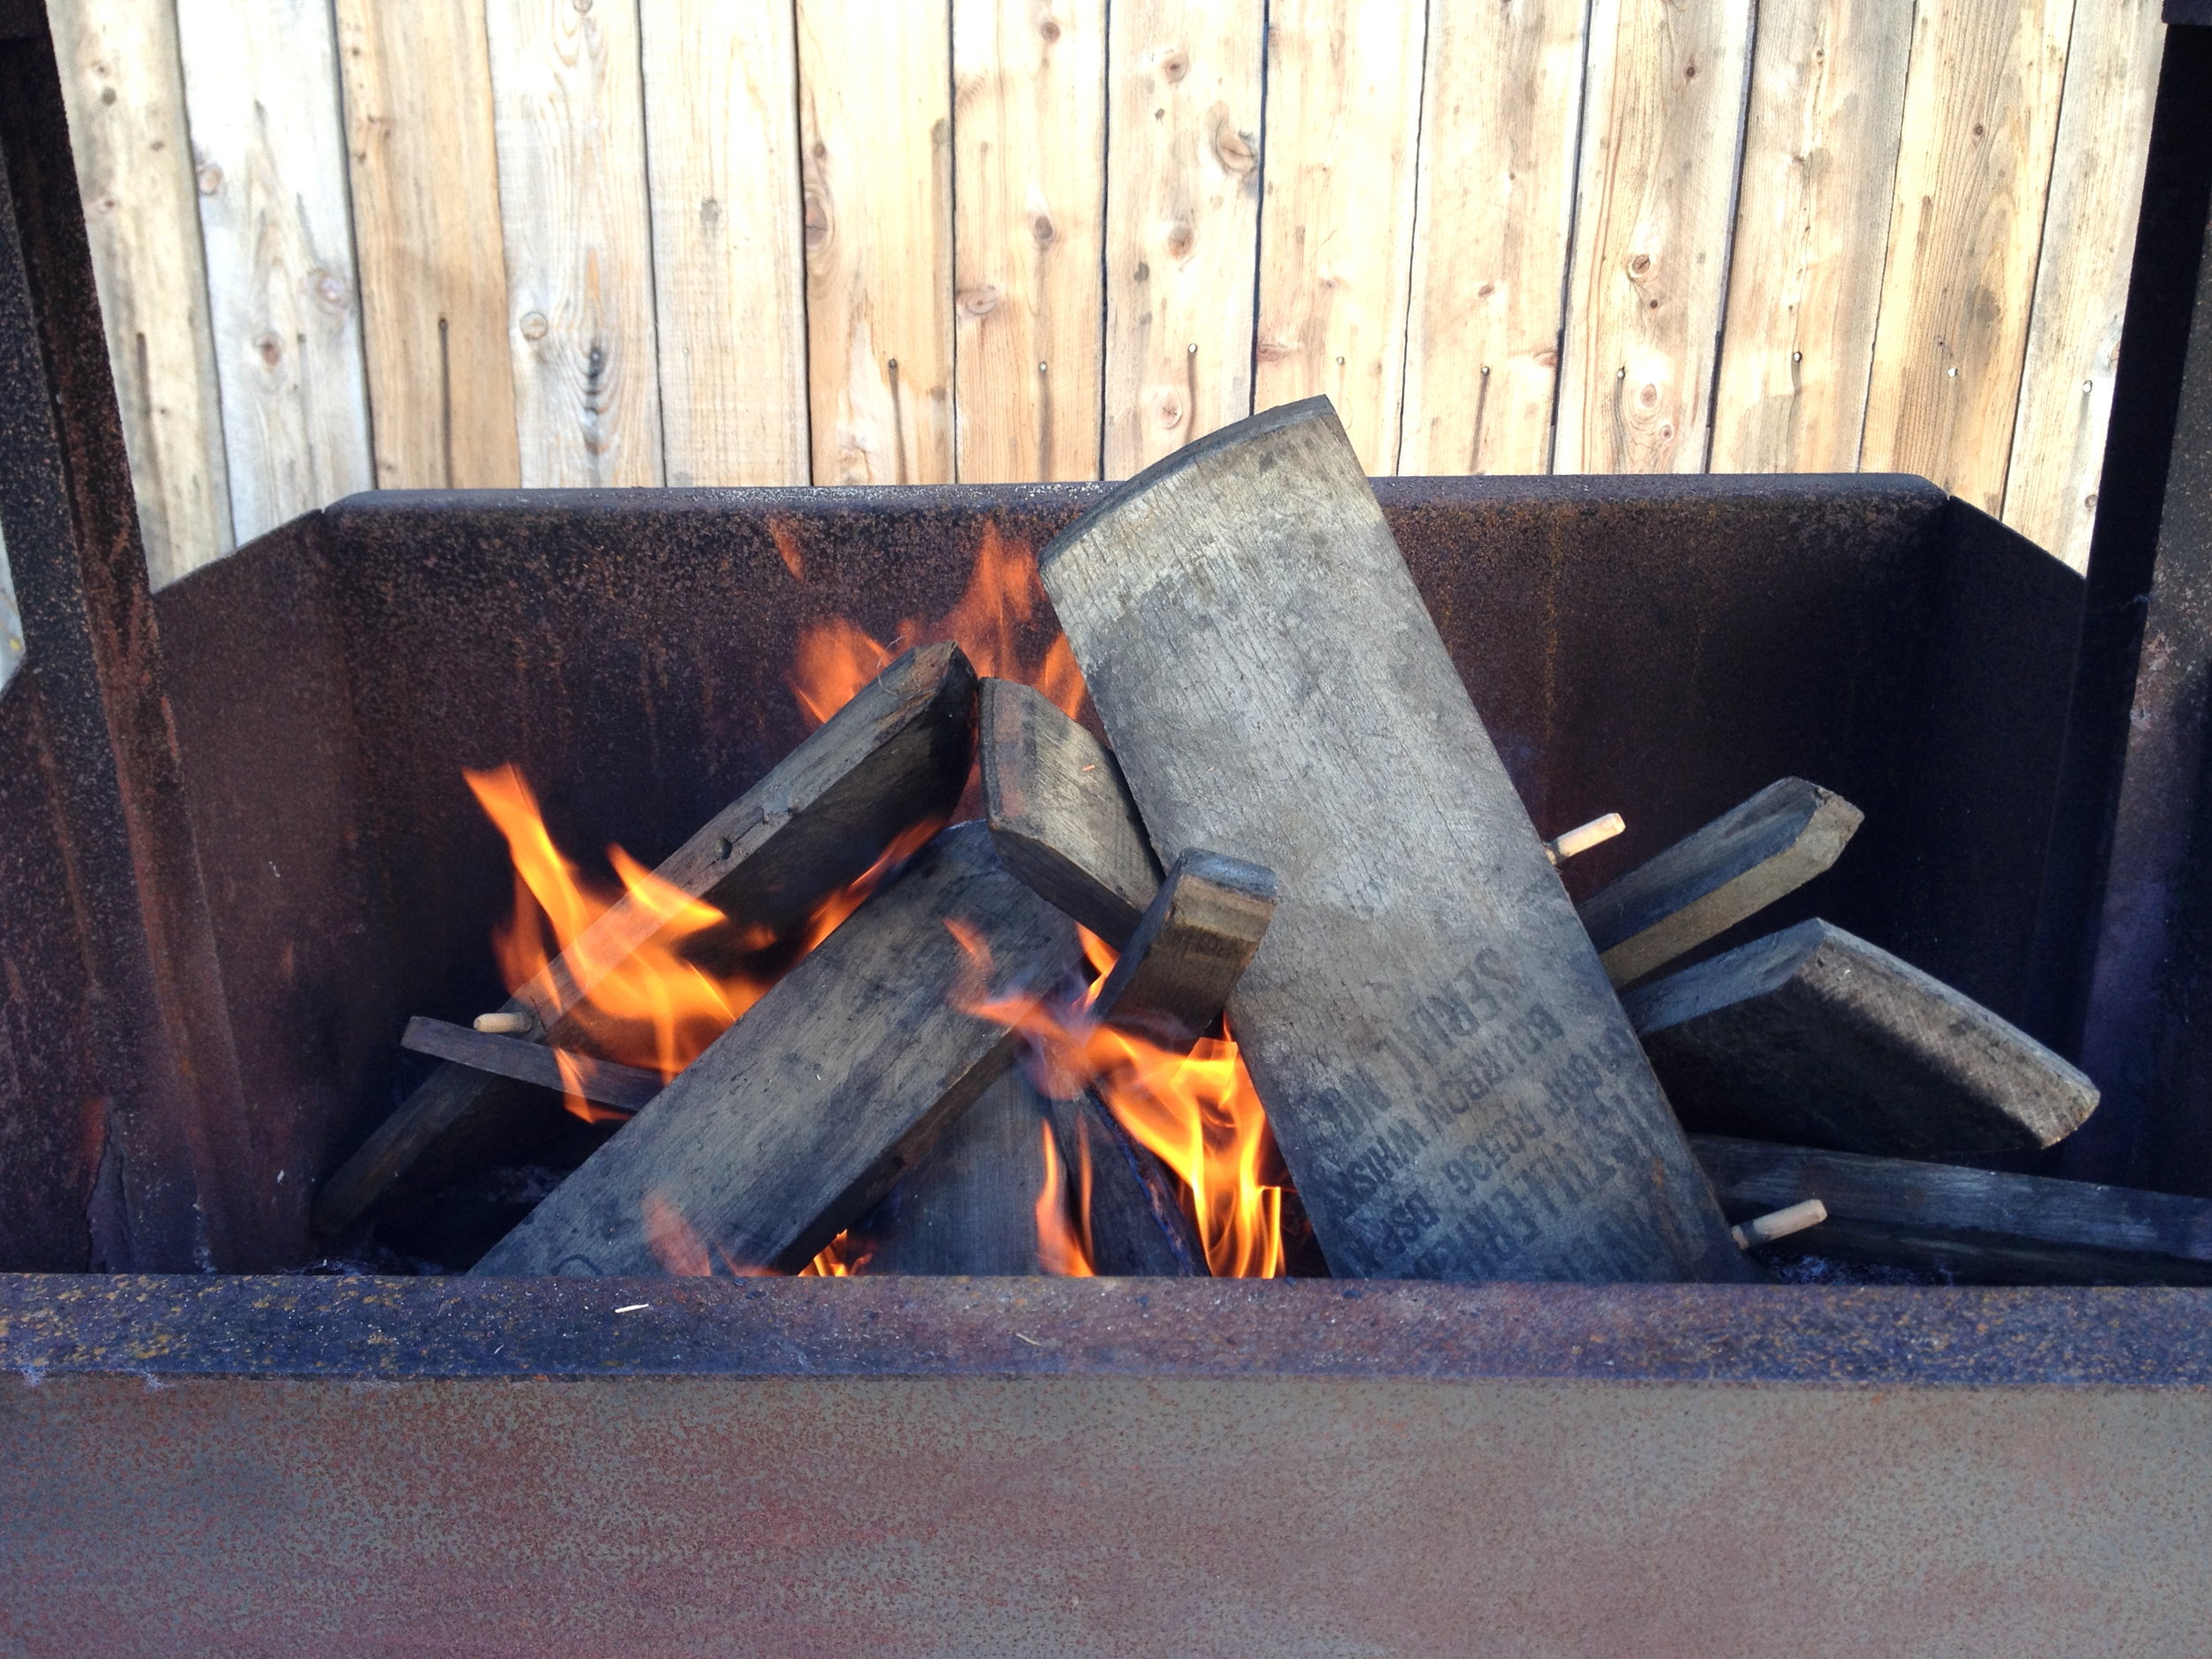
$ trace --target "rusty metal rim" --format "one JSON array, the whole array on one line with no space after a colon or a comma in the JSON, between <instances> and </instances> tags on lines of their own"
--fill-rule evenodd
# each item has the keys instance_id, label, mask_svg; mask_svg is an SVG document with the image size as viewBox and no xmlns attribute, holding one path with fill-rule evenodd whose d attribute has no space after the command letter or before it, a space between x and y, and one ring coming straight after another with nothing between
<instances>
[{"instance_id":1,"label":"rusty metal rim","mask_svg":"<svg viewBox=\"0 0 2212 1659\"><path fill-rule=\"evenodd\" d=\"M2212 1289L2050 1289L1652 1286L1046 1279L520 1279L0 1275L0 1366L34 1379L69 1372L350 1379L635 1376L870 1377L1104 1375L1790 1384L1850 1387L2212 1387Z\"/></svg>"}]
</instances>

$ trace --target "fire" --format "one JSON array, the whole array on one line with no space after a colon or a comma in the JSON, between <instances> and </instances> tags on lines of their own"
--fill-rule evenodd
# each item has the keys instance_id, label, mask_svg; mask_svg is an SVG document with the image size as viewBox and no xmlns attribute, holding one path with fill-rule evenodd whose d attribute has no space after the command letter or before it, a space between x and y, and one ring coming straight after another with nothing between
<instances>
[{"instance_id":1,"label":"fire","mask_svg":"<svg viewBox=\"0 0 2212 1659\"><path fill-rule=\"evenodd\" d=\"M897 655L920 643L949 639L960 646L979 674L1029 683L1072 717L1079 716L1087 695L1082 678L1065 635L1057 633L1040 657L1022 652L1018 636L1046 603L1033 552L987 521L971 581L960 602L933 625L913 617L901 622L893 642L886 645L845 618L811 624L801 637L788 680L809 721L818 725L828 718ZM780 536L777 543L795 579L803 570L797 549Z\"/></svg>"},{"instance_id":2,"label":"fire","mask_svg":"<svg viewBox=\"0 0 2212 1659\"><path fill-rule=\"evenodd\" d=\"M864 1242L850 1240L849 1230L840 1233L812 1258L807 1266L800 1270L797 1276L841 1277L853 1276L862 1271L872 1253L872 1248Z\"/></svg>"},{"instance_id":3,"label":"fire","mask_svg":"<svg viewBox=\"0 0 2212 1659\"><path fill-rule=\"evenodd\" d=\"M1048 1275L1095 1277L1089 1233L1091 1173L1087 1140L1079 1143L1079 1179L1072 1217L1051 1125L1041 1124L1044 1173L1033 1210L1040 1265Z\"/></svg>"}]
</instances>

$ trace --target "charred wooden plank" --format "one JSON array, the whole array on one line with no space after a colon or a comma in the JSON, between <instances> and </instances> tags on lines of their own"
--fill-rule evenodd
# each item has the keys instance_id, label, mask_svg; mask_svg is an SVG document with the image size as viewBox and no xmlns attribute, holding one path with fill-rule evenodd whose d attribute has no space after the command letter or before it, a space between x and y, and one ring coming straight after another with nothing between
<instances>
[{"instance_id":1,"label":"charred wooden plank","mask_svg":"<svg viewBox=\"0 0 2212 1659\"><path fill-rule=\"evenodd\" d=\"M1051 1130L1048 1104L1016 1067L949 1124L914 1166L855 1228L868 1252L863 1271L872 1274L961 1275L1030 1275L1041 1272L1035 1205L1046 1172L1041 1141Z\"/></svg>"},{"instance_id":2,"label":"charred wooden plank","mask_svg":"<svg viewBox=\"0 0 2212 1659\"><path fill-rule=\"evenodd\" d=\"M1860 810L1835 793L1799 779L1785 777L1604 887L1580 904L1578 913L1614 985L1626 987L1720 933L1824 872L1835 863L1863 818Z\"/></svg>"},{"instance_id":3,"label":"charred wooden plank","mask_svg":"<svg viewBox=\"0 0 2212 1659\"><path fill-rule=\"evenodd\" d=\"M1071 1099L1050 1102L1063 1161L1087 1195L1088 1235L1095 1271L1107 1276L1206 1276L1209 1269L1195 1229L1178 1202L1174 1179L1152 1154L1134 1142L1094 1094L1087 1091Z\"/></svg>"},{"instance_id":4,"label":"charred wooden plank","mask_svg":"<svg viewBox=\"0 0 2212 1659\"><path fill-rule=\"evenodd\" d=\"M657 867L659 879L718 908L746 928L787 928L870 868L898 838L948 817L957 803L972 756L976 676L956 646L938 643L904 653L736 802L720 812ZM456 1066L434 1072L323 1185L314 1203L313 1225L326 1236L342 1231L389 1195L437 1186L527 1133L549 1109L543 1094ZM570 951L523 988L504 1011L531 1013L555 1046L586 1050L589 1041L569 1012L591 987L579 961L607 964L633 951L656 931L656 919L626 900L611 908ZM712 965L716 949L702 935L689 953Z\"/></svg>"},{"instance_id":5,"label":"charred wooden plank","mask_svg":"<svg viewBox=\"0 0 2212 1659\"><path fill-rule=\"evenodd\" d=\"M1220 1019L1236 984L1260 944L1275 909L1278 887L1272 872L1247 861L1199 849L1187 849L1178 858L1100 988L1092 1008L1096 1018L1185 1053Z\"/></svg>"},{"instance_id":6,"label":"charred wooden plank","mask_svg":"<svg viewBox=\"0 0 2212 1659\"><path fill-rule=\"evenodd\" d=\"M1042 989L1073 971L1078 951L1071 924L1002 868L980 823L946 830L611 1139L472 1271L480 1274L616 1274L660 1271L648 1227L674 1226L715 1260L739 1269L795 1269L863 1214L918 1159L941 1131L1007 1071L1020 1040L1004 1026L956 1006L976 970L953 925L990 953L992 987Z\"/></svg>"},{"instance_id":7,"label":"charred wooden plank","mask_svg":"<svg viewBox=\"0 0 2212 1659\"><path fill-rule=\"evenodd\" d=\"M1275 409L1198 442L1110 494L1048 549L1041 572L1155 847L1167 857L1192 846L1231 848L1274 869L1282 890L1274 919L1230 1007L1245 1056L1333 1270L1343 1275L1615 1279L1741 1278L1746 1270L1511 783L1424 607L1355 454L1325 399Z\"/></svg>"},{"instance_id":8,"label":"charred wooden plank","mask_svg":"<svg viewBox=\"0 0 2212 1659\"><path fill-rule=\"evenodd\" d=\"M1711 1135L1694 1135L1691 1142L1730 1217L1746 1217L1816 1197L1829 1211L1827 1220L1794 1247L1816 1256L1943 1271L1965 1282L2000 1284L2212 1284L2212 1200L1909 1160L1870 1156Z\"/></svg>"},{"instance_id":9,"label":"charred wooden plank","mask_svg":"<svg viewBox=\"0 0 2212 1659\"><path fill-rule=\"evenodd\" d=\"M1816 918L1626 993L1624 1002L1683 1122L1693 1129L1885 1156L2027 1150L2053 1144L2079 1126L2098 1102L2097 1088L2074 1066L1969 998L1867 941Z\"/></svg>"},{"instance_id":10,"label":"charred wooden plank","mask_svg":"<svg viewBox=\"0 0 2212 1659\"><path fill-rule=\"evenodd\" d=\"M1010 869L1055 904L1118 949L1125 942L1160 884L1162 872L1111 752L1043 695L1030 687L987 678L981 686L979 748L987 818L1001 855Z\"/></svg>"},{"instance_id":11,"label":"charred wooden plank","mask_svg":"<svg viewBox=\"0 0 2212 1659\"><path fill-rule=\"evenodd\" d=\"M522 1038L488 1033L442 1021L418 1017L411 1018L402 1038L402 1048L450 1061L461 1066L557 1092L572 1092L588 1100L630 1112L641 1109L659 1093L664 1083L659 1073L561 1050ZM564 1078L563 1063L570 1069Z\"/></svg>"}]
</instances>

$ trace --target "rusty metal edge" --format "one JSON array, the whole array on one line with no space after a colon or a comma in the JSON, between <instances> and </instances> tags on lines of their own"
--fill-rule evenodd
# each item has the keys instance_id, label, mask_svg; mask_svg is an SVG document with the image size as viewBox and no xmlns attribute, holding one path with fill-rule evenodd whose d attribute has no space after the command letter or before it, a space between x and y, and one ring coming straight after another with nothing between
<instances>
[{"instance_id":1,"label":"rusty metal edge","mask_svg":"<svg viewBox=\"0 0 2212 1659\"><path fill-rule=\"evenodd\" d=\"M0 1367L35 1381L62 1373L395 1381L434 1378L1093 1376L1580 1379L1596 1382L1796 1385L1861 1389L1970 1387L2212 1388L2212 1289L2037 1289L1558 1285L1142 1279L403 1279L357 1278L0 1275Z\"/></svg>"}]
</instances>

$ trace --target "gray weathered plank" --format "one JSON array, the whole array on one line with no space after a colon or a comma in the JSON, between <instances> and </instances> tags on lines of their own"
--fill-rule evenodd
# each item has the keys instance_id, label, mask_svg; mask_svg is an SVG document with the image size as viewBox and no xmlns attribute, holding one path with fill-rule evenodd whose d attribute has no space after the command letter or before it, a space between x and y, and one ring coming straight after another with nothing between
<instances>
[{"instance_id":1,"label":"gray weathered plank","mask_svg":"<svg viewBox=\"0 0 2212 1659\"><path fill-rule=\"evenodd\" d=\"M1613 984L1625 987L1709 940L1827 870L1834 864L1863 818L1858 808L1833 793L1798 779L1786 777L1595 893L1578 909Z\"/></svg>"},{"instance_id":2,"label":"gray weathered plank","mask_svg":"<svg viewBox=\"0 0 2212 1659\"><path fill-rule=\"evenodd\" d=\"M403 1048L453 1062L461 1066L557 1092L572 1092L588 1100L629 1112L640 1110L660 1092L664 1083L657 1072L557 1049L524 1038L484 1033L449 1022L417 1017L411 1018L400 1042Z\"/></svg>"},{"instance_id":3,"label":"gray weathered plank","mask_svg":"<svg viewBox=\"0 0 2212 1659\"><path fill-rule=\"evenodd\" d=\"M1147 826L1163 855L1196 845L1233 849L1276 871L1282 891L1275 918L1231 1006L1244 1056L1332 1268L1341 1275L1609 1279L1740 1276L1745 1270L1517 795L1419 598L1357 458L1325 399L1271 411L1191 446L1114 492L1051 544L1041 572Z\"/></svg>"},{"instance_id":4,"label":"gray weathered plank","mask_svg":"<svg viewBox=\"0 0 2212 1659\"><path fill-rule=\"evenodd\" d=\"M780 929L805 917L822 898L858 877L901 835L950 814L964 785L972 754L975 679L956 646L936 643L898 658L757 784L659 864L658 878L750 926ZM419 1088L324 1185L315 1202L314 1224L325 1235L340 1232L404 1182L416 1187L445 1179L539 1114L543 1103L469 1070L446 1066ZM592 987L565 952L507 1003L508 1010L534 1013L550 1041L565 1048L588 1047L587 1036L567 1016ZM656 921L626 901L612 907L580 937L572 956L605 966L634 950L656 931ZM691 941L691 955L710 963L715 954L703 935Z\"/></svg>"},{"instance_id":5,"label":"gray weathered plank","mask_svg":"<svg viewBox=\"0 0 2212 1659\"><path fill-rule=\"evenodd\" d=\"M1035 688L988 678L981 685L979 749L987 819L1002 860L1037 892L1118 949L1125 943L1161 883L1160 868L1111 752Z\"/></svg>"},{"instance_id":6,"label":"gray weathered plank","mask_svg":"<svg viewBox=\"0 0 2212 1659\"><path fill-rule=\"evenodd\" d=\"M1816 1196L1828 1208L1828 1221L1800 1240L1799 1248L1816 1256L1941 1270L1970 1283L2212 1284L2212 1200L1936 1164L1829 1151L1701 1134L1690 1142L1731 1216L1748 1216Z\"/></svg>"},{"instance_id":7,"label":"gray weathered plank","mask_svg":"<svg viewBox=\"0 0 2212 1659\"><path fill-rule=\"evenodd\" d=\"M1261 942L1275 909L1278 890L1274 874L1264 867L1194 847L1179 856L1099 991L1092 1009L1098 1018L1165 1048L1186 1052L1219 1020L1239 979Z\"/></svg>"},{"instance_id":8,"label":"gray weathered plank","mask_svg":"<svg viewBox=\"0 0 2212 1659\"><path fill-rule=\"evenodd\" d=\"M990 954L989 992L1038 991L1073 968L1079 950L1071 925L1003 869L979 823L945 831L693 1063L657 1101L628 1122L472 1271L480 1275L651 1273L660 1270L652 1235L672 1226L734 1270L796 1269L869 1209L1015 1060L1020 1039L1013 1031L958 1005L977 976L966 946L947 924L956 922Z\"/></svg>"},{"instance_id":9,"label":"gray weathered plank","mask_svg":"<svg viewBox=\"0 0 2212 1659\"><path fill-rule=\"evenodd\" d=\"M918 1163L853 1230L868 1252L861 1270L872 1275L1031 1275L1040 1273L1035 1206L1045 1172L1041 1137L1051 1132L1047 1103L1017 1067L992 1086L942 1132Z\"/></svg>"},{"instance_id":10,"label":"gray weathered plank","mask_svg":"<svg viewBox=\"0 0 2212 1659\"><path fill-rule=\"evenodd\" d=\"M1683 1122L1701 1130L1889 1156L2026 1150L2052 1145L2078 1127L2097 1104L2097 1089L2077 1068L1969 998L1869 942L1815 918L1626 993L1624 1002Z\"/></svg>"}]
</instances>

